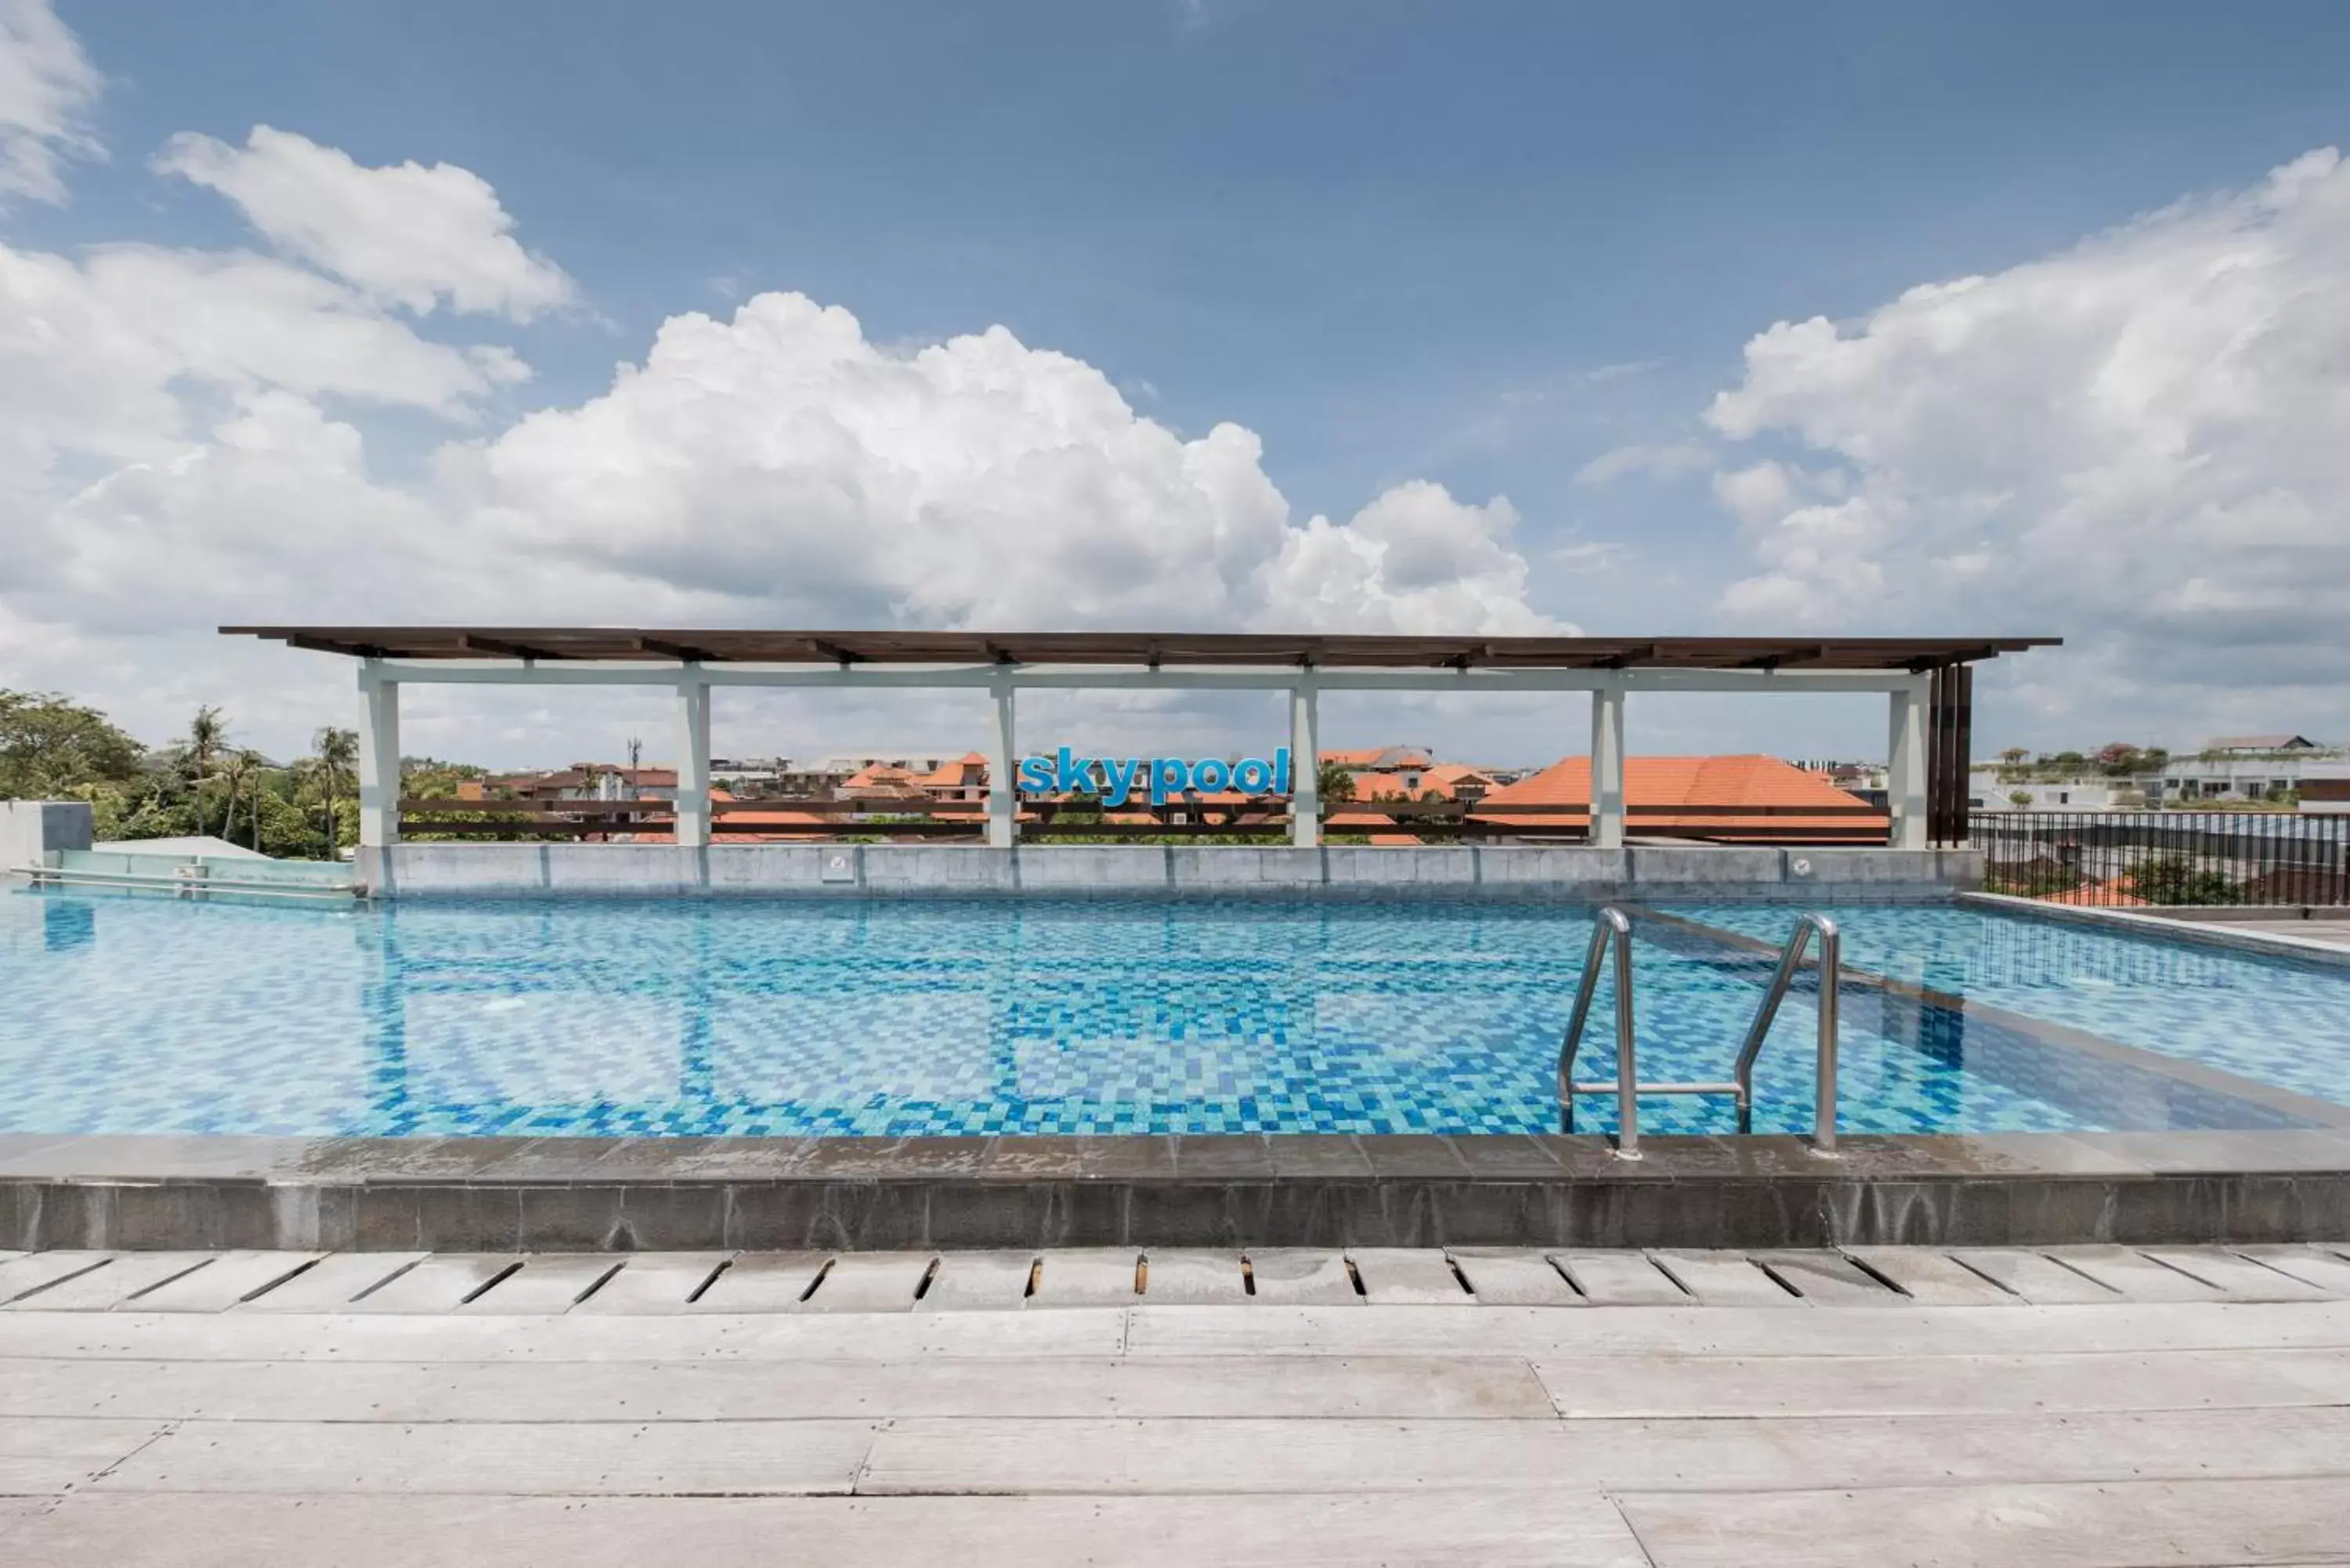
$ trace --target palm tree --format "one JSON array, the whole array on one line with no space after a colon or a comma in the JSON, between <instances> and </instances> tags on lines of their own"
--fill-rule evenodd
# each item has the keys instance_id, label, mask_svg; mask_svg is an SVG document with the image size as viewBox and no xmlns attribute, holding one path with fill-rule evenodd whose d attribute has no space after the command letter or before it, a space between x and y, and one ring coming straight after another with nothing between
<instances>
[{"instance_id":1,"label":"palm tree","mask_svg":"<svg viewBox=\"0 0 2350 1568\"><path fill-rule=\"evenodd\" d=\"M205 830L205 808L203 786L225 740L226 722L217 706L201 705L192 719L188 734L187 757L192 772L196 833L202 836Z\"/></svg>"},{"instance_id":2,"label":"palm tree","mask_svg":"<svg viewBox=\"0 0 2350 1568\"><path fill-rule=\"evenodd\" d=\"M220 836L224 840L233 840L234 817L240 792L254 776L258 755L247 749L228 753L218 775L225 786L225 805Z\"/></svg>"},{"instance_id":3,"label":"palm tree","mask_svg":"<svg viewBox=\"0 0 2350 1568\"><path fill-rule=\"evenodd\" d=\"M341 783L355 773L359 746L355 730L329 727L319 730L314 738L314 768L320 784L325 806L328 860L338 859L338 820L336 809Z\"/></svg>"},{"instance_id":4,"label":"palm tree","mask_svg":"<svg viewBox=\"0 0 2350 1568\"><path fill-rule=\"evenodd\" d=\"M262 851L261 802L268 763L261 753L248 749L240 749L234 760L247 780L247 803L251 846L257 853ZM224 837L228 836L224 829Z\"/></svg>"}]
</instances>

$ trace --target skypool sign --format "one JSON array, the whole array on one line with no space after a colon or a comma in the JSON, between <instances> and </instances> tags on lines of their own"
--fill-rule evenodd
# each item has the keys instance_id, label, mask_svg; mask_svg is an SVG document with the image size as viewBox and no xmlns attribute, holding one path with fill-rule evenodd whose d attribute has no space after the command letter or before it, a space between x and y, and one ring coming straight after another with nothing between
<instances>
[{"instance_id":1,"label":"skypool sign","mask_svg":"<svg viewBox=\"0 0 2350 1568\"><path fill-rule=\"evenodd\" d=\"M1034 755L1022 759L1018 768L1018 790L1024 794L1066 794L1082 793L1098 797L1106 807L1116 809L1142 794L1156 807L1185 795L1232 792L1252 796L1289 794L1291 789L1291 752L1286 748L1276 749L1271 761L1252 757L1232 762L1211 758L1187 762L1179 758L1088 758L1064 745L1055 756Z\"/></svg>"}]
</instances>

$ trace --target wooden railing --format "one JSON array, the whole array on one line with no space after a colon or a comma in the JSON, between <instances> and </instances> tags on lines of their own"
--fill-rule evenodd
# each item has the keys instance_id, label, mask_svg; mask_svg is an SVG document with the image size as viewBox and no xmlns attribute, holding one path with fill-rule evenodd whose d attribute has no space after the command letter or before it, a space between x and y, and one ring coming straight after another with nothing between
<instances>
[{"instance_id":1,"label":"wooden railing","mask_svg":"<svg viewBox=\"0 0 2350 1568\"><path fill-rule=\"evenodd\" d=\"M1864 804L1850 805L1707 805L1633 804L1627 806L1627 830L1636 836L1707 840L1734 834L1742 837L1767 837L1773 842L1834 844L1883 844L1889 824L1884 809ZM1402 832L1458 840L1534 837L1574 842L1588 836L1588 808L1576 805L1405 801L1377 798L1326 806L1323 824L1328 833ZM1371 827L1359 820L1367 815L1382 817L1387 826Z\"/></svg>"},{"instance_id":2,"label":"wooden railing","mask_svg":"<svg viewBox=\"0 0 2350 1568\"><path fill-rule=\"evenodd\" d=\"M976 839L986 836L985 800L777 797L712 802L712 834L764 834L781 837ZM411 838L591 839L675 833L676 804L663 799L520 801L431 797L400 800L401 835ZM1285 798L1243 805L1173 800L1162 806L1129 805L1105 815L1101 807L1049 801L1024 801L1017 831L1022 840L1155 838L1286 840L1292 823ZM1340 840L1359 834L1406 833L1446 842L1518 837L1574 841L1587 835L1587 812L1577 805L1378 799L1326 804L1322 815L1326 833ZM1632 833L1643 836L1709 839L1733 834L1794 843L1883 843L1888 821L1883 809L1868 805L1634 805L1626 812ZM786 822L766 820L781 813L815 820Z\"/></svg>"},{"instance_id":3,"label":"wooden railing","mask_svg":"<svg viewBox=\"0 0 2350 1568\"><path fill-rule=\"evenodd\" d=\"M472 800L451 797L403 798L398 803L403 837L590 838L650 831L674 832L675 803L661 799L548 801Z\"/></svg>"}]
</instances>

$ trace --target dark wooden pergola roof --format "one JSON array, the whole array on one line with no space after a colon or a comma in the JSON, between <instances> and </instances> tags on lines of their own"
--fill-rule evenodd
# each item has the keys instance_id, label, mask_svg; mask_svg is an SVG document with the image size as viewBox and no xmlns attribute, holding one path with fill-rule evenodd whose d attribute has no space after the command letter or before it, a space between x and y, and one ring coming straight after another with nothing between
<instances>
[{"instance_id":1,"label":"dark wooden pergola roof","mask_svg":"<svg viewBox=\"0 0 2350 1568\"><path fill-rule=\"evenodd\" d=\"M337 654L421 659L507 659L874 664L1007 664L1366 669L1793 669L1856 671L1926 671L2062 642L2056 638L1645 638L1386 636L1116 632L817 631L698 628L231 626L219 630Z\"/></svg>"}]
</instances>

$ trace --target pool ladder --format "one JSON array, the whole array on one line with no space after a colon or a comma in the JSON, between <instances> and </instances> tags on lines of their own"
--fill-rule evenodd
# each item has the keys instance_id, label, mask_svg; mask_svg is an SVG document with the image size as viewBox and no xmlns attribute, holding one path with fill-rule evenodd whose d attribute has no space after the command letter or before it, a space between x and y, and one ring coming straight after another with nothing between
<instances>
[{"instance_id":1,"label":"pool ladder","mask_svg":"<svg viewBox=\"0 0 2350 1568\"><path fill-rule=\"evenodd\" d=\"M1832 1158L1835 1153L1840 936L1835 920L1817 913L1801 914L1782 951L1777 970L1743 1040L1729 1082L1639 1082L1637 1073L1629 919L1619 908L1600 908L1560 1054L1558 1075L1565 1131L1574 1131L1574 1102L1578 1096L1615 1095L1618 1101L1619 1135L1615 1153L1625 1159L1639 1159L1637 1097L1641 1095L1727 1095L1735 1096L1740 1133L1752 1132L1753 1066L1813 936L1818 935L1819 992L1815 1091L1815 1126L1810 1152ZM1572 1071L1602 966L1613 951L1617 1073L1613 1082L1575 1082Z\"/></svg>"}]
</instances>

